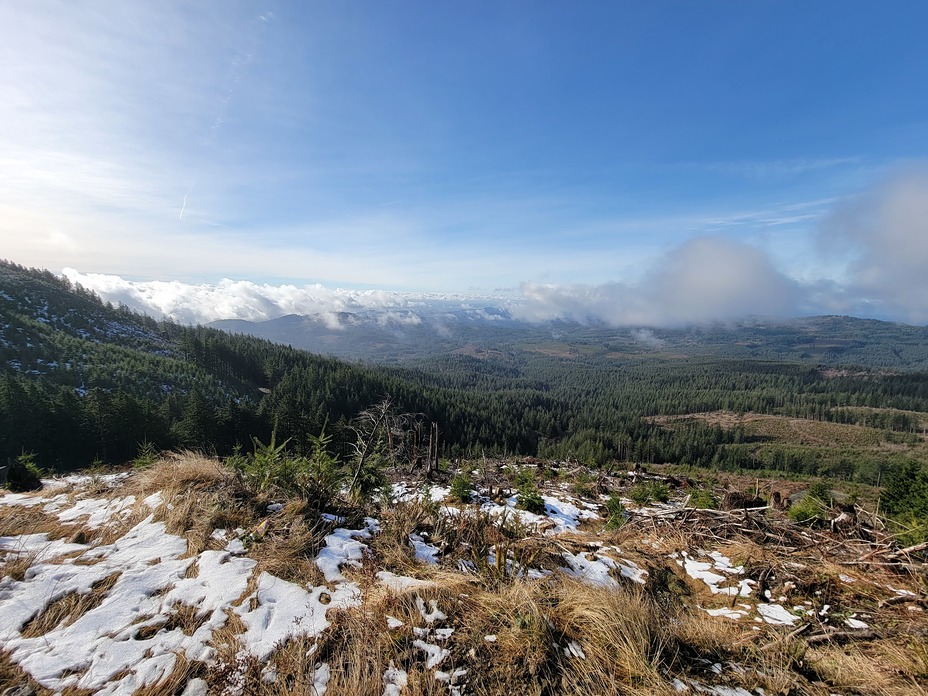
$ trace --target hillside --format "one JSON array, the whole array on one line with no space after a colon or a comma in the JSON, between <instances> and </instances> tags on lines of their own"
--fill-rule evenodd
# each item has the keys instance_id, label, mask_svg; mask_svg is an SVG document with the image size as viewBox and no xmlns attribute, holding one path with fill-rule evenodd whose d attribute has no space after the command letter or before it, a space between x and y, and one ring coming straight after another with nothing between
<instances>
[{"instance_id":1,"label":"hillside","mask_svg":"<svg viewBox=\"0 0 928 696\"><path fill-rule=\"evenodd\" d=\"M325 504L272 487L260 490L216 460L175 454L134 473L60 478L33 495L0 495L0 611L3 615L0 686L30 687L34 693L191 694L431 694L690 693L729 696L928 693L923 587L909 571L922 565L908 553L898 553L873 516L858 508L855 522L834 531L795 524L773 507L737 512L696 509L694 483L671 479L668 502L644 502L637 493L644 486L668 487L660 478L636 473L600 477L590 488L590 470L565 471L556 480L539 479L536 466L515 461L472 462L472 488L397 477L380 503L336 496ZM541 506L535 513L520 509L529 479L538 482Z\"/></svg>"},{"instance_id":2,"label":"hillside","mask_svg":"<svg viewBox=\"0 0 928 696\"><path fill-rule=\"evenodd\" d=\"M144 443L156 450L190 447L227 456L238 446L250 450L253 436L266 443L273 431L298 451L310 451L314 437L326 429L334 453L347 453L355 439L351 423L364 410L389 398L394 411L406 415L419 450L427 449L432 422L438 424L440 456L458 457L471 453L516 453L574 459L601 467L617 462L670 463L735 471L765 469L796 475L818 475L876 484L884 473L925 460L918 439L928 407L928 373L863 366L836 368L805 360L738 359L705 353L710 343L729 345L722 326L684 334L639 333L608 343L607 330L565 325L537 327L536 332L563 330L556 341L511 343L493 340L513 333L510 319L478 320L484 309L457 318L473 327L465 345L448 338L447 351L391 366L353 364L247 336L156 321L104 303L52 274L0 263L0 462L28 455L41 467L64 471L99 461L114 464L132 460ZM797 451L792 442L768 439L760 454L743 429L728 429L700 418L668 426L654 418L714 411L748 412L818 423L854 424L871 429L871 437L891 445L870 456L859 449L844 457L836 448L820 447ZM877 354L879 346L902 357L918 351L917 328L834 318L805 320L805 330ZM692 344L693 356L666 349L672 339ZM895 346L901 331L909 338Z\"/></svg>"},{"instance_id":3,"label":"hillside","mask_svg":"<svg viewBox=\"0 0 928 696\"><path fill-rule=\"evenodd\" d=\"M442 355L458 353L513 358L540 356L601 361L604 365L645 355L661 354L669 358L701 358L809 362L828 366L910 371L928 369L928 328L852 317L827 316L782 320L749 320L673 329L644 327L611 328L596 322L589 324L566 321L535 323L514 320L506 309L498 307L467 309L445 303L424 301L414 310L349 312L312 316L291 315L261 322L234 320L212 322L209 326L233 333L247 334L323 354L382 363L412 363Z\"/></svg>"},{"instance_id":4,"label":"hillside","mask_svg":"<svg viewBox=\"0 0 928 696\"><path fill-rule=\"evenodd\" d=\"M689 354L662 344L633 348L588 332L513 345L476 329L468 343L393 365L363 365L215 329L158 322L111 305L47 273L5 264L0 265L0 461L27 471L93 468L82 475L47 479L41 491L0 494L0 687L25 684L36 693L193 694L218 693L394 694L603 693L762 696L766 694L907 694L928 692L923 553L928 531L928 373L900 367L833 365L803 359L726 357L700 336ZM845 319L812 319L816 334L841 332ZM875 355L877 345L849 332L843 340ZM113 474L113 465L131 461L135 469ZM495 337L511 330L500 318Z\"/></svg>"},{"instance_id":5,"label":"hillside","mask_svg":"<svg viewBox=\"0 0 928 696\"><path fill-rule=\"evenodd\" d=\"M160 449L183 446L229 454L236 445L250 445L252 435L266 440L275 424L281 434L304 444L329 421L340 428L359 412L387 396L408 397L418 412L438 411L451 400L435 390L426 395L407 378L246 337L233 337L219 331L155 321L123 309L105 305L96 297L49 273L0 263L0 462L27 452L34 453L40 466L62 470L85 466L95 459L117 464L133 458L142 442Z\"/></svg>"}]
</instances>

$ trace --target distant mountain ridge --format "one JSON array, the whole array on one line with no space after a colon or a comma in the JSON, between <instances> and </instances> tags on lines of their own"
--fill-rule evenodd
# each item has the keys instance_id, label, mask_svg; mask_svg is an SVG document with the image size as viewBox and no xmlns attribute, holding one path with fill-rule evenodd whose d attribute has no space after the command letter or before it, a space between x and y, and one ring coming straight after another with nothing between
<instances>
[{"instance_id":1,"label":"distant mountain ridge","mask_svg":"<svg viewBox=\"0 0 928 696\"><path fill-rule=\"evenodd\" d=\"M618 356L660 352L685 356L800 361L833 366L853 366L892 370L928 370L928 328L845 316L820 316L781 320L754 319L673 329L642 327L613 328L597 323L585 324L569 321L531 323L514 319L507 310L493 307L466 309L424 304L414 310L372 310L306 316L293 314L265 321L226 320L209 323L209 327L257 337L322 354L380 363L403 362L461 352L514 355L541 353L559 357L614 358Z\"/></svg>"}]
</instances>

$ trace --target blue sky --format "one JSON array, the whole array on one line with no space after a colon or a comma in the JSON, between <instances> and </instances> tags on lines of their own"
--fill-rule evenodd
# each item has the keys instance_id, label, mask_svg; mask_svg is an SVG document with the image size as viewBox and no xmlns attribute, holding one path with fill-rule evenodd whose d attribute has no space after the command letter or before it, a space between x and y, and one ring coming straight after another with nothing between
<instances>
[{"instance_id":1,"label":"blue sky","mask_svg":"<svg viewBox=\"0 0 928 696\"><path fill-rule=\"evenodd\" d=\"M13 0L0 8L0 255L52 271L73 268L98 289L148 282L147 296L168 285L195 303L225 279L250 283L271 298L279 286L504 295L524 301L526 317L593 316L617 323L680 323L747 314L849 313L928 323L928 203L928 92L923 88L928 69L928 4L921 2L399 2L104 2Z\"/></svg>"}]
</instances>

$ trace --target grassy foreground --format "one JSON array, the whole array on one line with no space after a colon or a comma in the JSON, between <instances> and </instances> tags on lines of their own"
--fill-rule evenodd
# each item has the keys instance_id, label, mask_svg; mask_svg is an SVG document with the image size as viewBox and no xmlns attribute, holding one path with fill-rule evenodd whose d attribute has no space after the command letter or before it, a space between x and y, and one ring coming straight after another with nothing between
<instances>
[{"instance_id":1,"label":"grassy foreground","mask_svg":"<svg viewBox=\"0 0 928 696\"><path fill-rule=\"evenodd\" d=\"M676 694L928 694L928 633L924 566L916 559L891 563L865 549L881 547L864 526L836 531L797 525L777 510L704 514L683 509L686 490L671 491L668 503L632 502L630 480L578 473L541 486L546 510L534 516L512 507L511 480L500 474L465 503L437 484L406 481L375 502L333 495L323 511L314 501L267 487L260 493L218 461L190 453L165 456L149 468L115 478L95 476L66 480L35 494L0 496L0 616L7 616L0 656L0 689L24 685L34 693L241 694ZM141 660L107 674L96 653L80 664L52 648L77 635L117 655L120 641L136 643ZM122 625L94 626L139 583L148 587ZM145 529L156 529L146 555L119 566L110 564ZM59 592L63 578L89 574L78 590ZM606 507L608 495L623 502L618 519ZM241 571L241 588L228 589L233 567ZM157 659L160 671L140 669Z\"/></svg>"}]
</instances>

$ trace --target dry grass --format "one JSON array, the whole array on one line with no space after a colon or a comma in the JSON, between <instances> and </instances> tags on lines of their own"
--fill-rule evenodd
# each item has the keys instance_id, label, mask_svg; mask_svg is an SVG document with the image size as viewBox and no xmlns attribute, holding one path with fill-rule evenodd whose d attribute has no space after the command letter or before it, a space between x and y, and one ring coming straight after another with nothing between
<instances>
[{"instance_id":1,"label":"dry grass","mask_svg":"<svg viewBox=\"0 0 928 696\"><path fill-rule=\"evenodd\" d=\"M27 572L35 562L37 557L34 552L29 554L9 554L6 560L0 562L0 578L4 578L8 577L17 582L23 581Z\"/></svg>"},{"instance_id":2,"label":"dry grass","mask_svg":"<svg viewBox=\"0 0 928 696\"><path fill-rule=\"evenodd\" d=\"M667 663L671 643L665 615L641 592L628 593L593 587L561 577L544 583L515 580L490 591L479 588L465 576L444 573L430 586L400 593L370 592L363 608L333 613L333 628L325 634L318 655L329 663L332 673L327 695L383 694L383 671L391 664L408 672L408 694L448 693L446 688L425 665L424 654L414 644L418 630L429 628L419 611L420 600L428 606L433 599L448 618L433 625L455 627L455 631L446 642L435 642L450 652L438 668L447 672L464 668L467 693L488 694L599 693L670 694L674 691L660 673L661 666ZM387 630L384 616L394 616L405 623L399 629ZM484 639L488 634L497 637L493 643Z\"/></svg>"},{"instance_id":3,"label":"dry grass","mask_svg":"<svg viewBox=\"0 0 928 696\"><path fill-rule=\"evenodd\" d=\"M665 622L658 607L641 592L618 592L559 577L556 581L541 583L516 583L497 593L481 594L477 601L496 626L497 643L485 650L489 668L482 670L482 688L491 692L502 692L527 677L534 683L573 693L627 693L656 694L673 692L659 673L668 643ZM570 645L580 649L585 659L570 653Z\"/></svg>"},{"instance_id":4,"label":"dry grass","mask_svg":"<svg viewBox=\"0 0 928 696\"><path fill-rule=\"evenodd\" d=\"M218 462L187 453L173 456L138 474L143 479L134 485L138 491L137 498L160 491L163 502L155 512L156 518L164 521L168 532L185 538L188 543L188 556L195 556L210 547L210 537L216 529L252 528L266 505L248 495L234 476L222 468Z\"/></svg>"},{"instance_id":5,"label":"dry grass","mask_svg":"<svg viewBox=\"0 0 928 696\"><path fill-rule=\"evenodd\" d=\"M57 628L71 625L87 613L99 607L106 598L109 592L121 575L121 572L115 572L110 575L92 584L89 592L84 593L70 592L49 603L43 610L28 620L21 629L21 633L24 638L35 638L44 635Z\"/></svg>"},{"instance_id":6,"label":"dry grass","mask_svg":"<svg viewBox=\"0 0 928 696\"><path fill-rule=\"evenodd\" d=\"M63 523L54 515L43 512L40 505L28 507L16 505L5 505L0 507L0 536L16 536L26 534L46 533L49 540L66 539L72 538L77 531L75 525ZM87 543L98 535L96 530L82 529L82 536L87 539Z\"/></svg>"},{"instance_id":7,"label":"dry grass","mask_svg":"<svg viewBox=\"0 0 928 696\"><path fill-rule=\"evenodd\" d=\"M672 416L657 416L647 419L653 422L671 426L676 423L698 420L710 425L718 425L726 430L741 426L748 437L770 438L784 444L807 445L833 447L849 446L854 447L875 447L880 445L884 438L882 430L864 426L755 413L747 413L743 415L727 411L685 414Z\"/></svg>"},{"instance_id":8,"label":"dry grass","mask_svg":"<svg viewBox=\"0 0 928 696\"><path fill-rule=\"evenodd\" d=\"M234 474L226 469L218 460L192 451L165 453L156 464L136 473L128 490L138 496L146 496L160 491L165 500L194 489L203 490L227 485L234 478Z\"/></svg>"},{"instance_id":9,"label":"dry grass","mask_svg":"<svg viewBox=\"0 0 928 696\"><path fill-rule=\"evenodd\" d=\"M0 649L0 693L6 694L8 689L13 689L22 687L32 689L31 693L27 691L23 693L43 694L48 693L47 690L43 689L24 671L12 660L9 653L4 650Z\"/></svg>"},{"instance_id":10,"label":"dry grass","mask_svg":"<svg viewBox=\"0 0 928 696\"><path fill-rule=\"evenodd\" d=\"M172 672L159 682L136 690L132 696L180 696L186 688L190 680L204 675L206 671L205 666L199 663L189 661L182 652L177 652L175 659L175 664Z\"/></svg>"},{"instance_id":11,"label":"dry grass","mask_svg":"<svg viewBox=\"0 0 928 696\"><path fill-rule=\"evenodd\" d=\"M249 556L258 562L258 571L266 571L278 577L300 584L310 582L316 585L323 583L324 578L313 560L325 543L324 538L331 530L331 525L321 520L310 522L300 514L302 510L297 506L291 506L282 512L288 513L273 520L263 538L252 545Z\"/></svg>"},{"instance_id":12,"label":"dry grass","mask_svg":"<svg viewBox=\"0 0 928 696\"><path fill-rule=\"evenodd\" d=\"M342 570L363 589L363 606L329 611L331 627L315 638L296 638L277 648L266 666L241 653L242 620L231 610L225 627L213 634L216 662L209 667L179 658L171 675L141 694L179 694L192 677L205 678L210 693L313 694L314 671L323 661L331 667L328 696L384 693L384 672L391 664L408 673L404 695L448 694L448 685L437 680L418 639L433 643L449 651L437 670L462 670L465 694L672 694L674 677L702 684L765 689L767 694L928 694L928 651L926 621L916 602L879 607L880 600L895 596L887 586L924 591L922 579L841 563L810 543L807 548L772 547L736 534L726 542L682 525L643 522L604 532L598 524L552 538L532 533L511 519L501 520L470 506L460 515L441 514L439 504L409 501L376 511L382 532L365 541L371 552L360 567ZM154 513L170 531L188 539L188 557L226 544L210 537L215 529L244 528L248 556L259 564L241 601L254 590L261 570L299 584L325 584L314 560L331 529L305 501L275 499L284 509L268 513L269 498L248 491L239 478L214 461L192 453L172 455L102 495L135 495L139 502L131 515L116 519L111 528L93 532L79 525L66 525L35 508L0 508L0 535L42 532L84 543L105 541L152 511L140 500L159 490L164 502ZM689 578L669 555L685 550L697 558L699 550L719 550L755 580L788 608L811 600L809 614L792 627L710 617L700 607L724 606L739 600L709 593L704 583ZM604 553L633 561L649 573L644 587L620 578L620 588L596 588L557 572L543 581L526 581L518 571L526 567L554 570L564 566L564 551ZM55 601L27 624L23 633L34 638L75 620L101 602L118 576L113 574L86 595L70 594ZM808 636L843 625L845 616L861 615L879 636L845 643L806 643ZM179 630L190 636L205 620L194 607L176 603L159 624L139 630L151 632ZM439 566L418 563L409 542L410 534L421 534L443 550ZM380 569L426 579L430 584L401 592L391 591L375 577ZM13 556L0 570L21 579L34 559ZM434 600L448 618L428 625L419 607ZM0 653L0 681L24 678L15 664ZM831 605L831 623L814 613L826 604ZM476 572L457 573L459 560L471 562ZM403 626L388 630L386 615L401 619ZM452 627L454 632L443 641L432 631ZM712 673L711 664L723 664L722 675ZM598 548L604 544L621 546L621 552ZM277 675L274 683L264 680L269 670ZM339 526L359 527L355 518ZM200 573L192 562L187 577ZM789 635L807 622L806 632ZM487 561L492 550L498 563Z\"/></svg>"}]
</instances>

